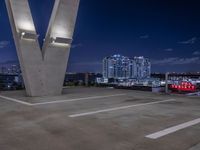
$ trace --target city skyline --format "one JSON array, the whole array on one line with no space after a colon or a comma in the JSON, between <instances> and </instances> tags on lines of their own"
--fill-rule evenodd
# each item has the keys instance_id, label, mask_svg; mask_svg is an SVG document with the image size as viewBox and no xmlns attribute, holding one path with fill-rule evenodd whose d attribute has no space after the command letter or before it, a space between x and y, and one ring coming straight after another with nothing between
<instances>
[{"instance_id":1,"label":"city skyline","mask_svg":"<svg viewBox=\"0 0 200 150\"><path fill-rule=\"evenodd\" d=\"M103 77L109 79L109 78L120 79L128 79L132 78L139 79L147 79L151 77L151 64L148 58L144 58L143 56L131 58L124 56L118 54L118 55L109 56L104 58L103 61Z\"/></svg>"},{"instance_id":2,"label":"city skyline","mask_svg":"<svg viewBox=\"0 0 200 150\"><path fill-rule=\"evenodd\" d=\"M200 42L199 38L200 32L199 28L200 24L199 17L199 10L200 2L185 0L180 2L176 1L168 0L164 2L160 2L157 0L150 2L146 0L136 1L127 0L126 2L120 0L116 1L111 0L108 2L104 0L89 0L85 1L81 1L72 49L70 56L68 71L71 72L101 72L102 68L101 58L115 54L119 54L131 57L136 56L144 56L150 58L152 65L152 72L164 72L168 71L175 72L198 72L200 63ZM2 2L0 6L0 22L2 25L2 29L0 37L0 64L8 61L15 62L17 61L16 52L8 19L4 2ZM54 2L53 0L46 0L42 1L36 0L29 0L34 19L41 44L45 34ZM39 21L43 20L43 24L39 25Z\"/></svg>"}]
</instances>

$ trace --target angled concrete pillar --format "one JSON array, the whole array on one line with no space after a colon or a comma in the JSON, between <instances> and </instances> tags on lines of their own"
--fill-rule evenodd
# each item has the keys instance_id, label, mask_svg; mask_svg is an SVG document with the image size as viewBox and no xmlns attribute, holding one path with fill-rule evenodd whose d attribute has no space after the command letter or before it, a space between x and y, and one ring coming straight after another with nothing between
<instances>
[{"instance_id":1,"label":"angled concrete pillar","mask_svg":"<svg viewBox=\"0 0 200 150\"><path fill-rule=\"evenodd\" d=\"M38 96L57 95L61 94L64 79L72 40L77 14L79 4L79 0L55 0L54 8L53 9L45 39L42 50L40 48L37 35L33 21L29 5L28 0L6 0L6 4L8 12L13 34L19 60L26 89L26 91L28 96Z\"/></svg>"}]
</instances>

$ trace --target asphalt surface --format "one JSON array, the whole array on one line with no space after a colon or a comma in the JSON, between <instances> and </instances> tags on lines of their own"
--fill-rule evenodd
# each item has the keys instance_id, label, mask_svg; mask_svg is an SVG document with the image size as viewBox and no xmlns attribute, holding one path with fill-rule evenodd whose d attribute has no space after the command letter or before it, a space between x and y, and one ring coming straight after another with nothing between
<instances>
[{"instance_id":1,"label":"asphalt surface","mask_svg":"<svg viewBox=\"0 0 200 150\"><path fill-rule=\"evenodd\" d=\"M63 91L63 96L47 97L33 97L35 98L26 97L24 91L0 92L0 150L200 150L200 123L197 123L165 135L156 139L148 138L148 135L161 131L166 132L165 129L180 127L179 125L196 120L200 118L200 97L193 97L159 94L148 92L125 90L102 88L68 88Z\"/></svg>"}]
</instances>

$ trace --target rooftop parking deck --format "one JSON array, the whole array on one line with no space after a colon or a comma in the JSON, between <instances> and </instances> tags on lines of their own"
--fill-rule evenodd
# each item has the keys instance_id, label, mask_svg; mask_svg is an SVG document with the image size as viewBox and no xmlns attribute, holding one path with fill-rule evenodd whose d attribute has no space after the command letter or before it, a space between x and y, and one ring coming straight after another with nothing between
<instances>
[{"instance_id":1,"label":"rooftop parking deck","mask_svg":"<svg viewBox=\"0 0 200 150\"><path fill-rule=\"evenodd\" d=\"M125 90L102 88L79 88L68 88L63 90L63 95L51 97L26 97L24 91L0 92L0 150L200 150L200 97L191 97L171 95L159 94L148 92Z\"/></svg>"}]
</instances>

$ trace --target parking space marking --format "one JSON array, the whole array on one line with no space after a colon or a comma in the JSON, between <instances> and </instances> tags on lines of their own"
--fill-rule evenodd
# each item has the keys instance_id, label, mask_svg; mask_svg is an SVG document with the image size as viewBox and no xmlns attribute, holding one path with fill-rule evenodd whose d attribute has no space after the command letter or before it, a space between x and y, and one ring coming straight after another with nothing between
<instances>
[{"instance_id":1,"label":"parking space marking","mask_svg":"<svg viewBox=\"0 0 200 150\"><path fill-rule=\"evenodd\" d=\"M167 102L173 101L177 101L174 99L167 99L169 100L155 101L156 102L143 103L132 105L117 107L113 108L105 109L94 111L93 111L82 113L74 114L68 116L72 118L86 116L95 114L108 112L113 111L121 110L130 108L144 106L156 104Z\"/></svg>"},{"instance_id":2,"label":"parking space marking","mask_svg":"<svg viewBox=\"0 0 200 150\"><path fill-rule=\"evenodd\" d=\"M179 125L171 127L161 131L145 136L147 138L153 139L157 139L167 135L178 131L184 129L188 127L193 126L200 123L200 118L193 120Z\"/></svg>"},{"instance_id":3,"label":"parking space marking","mask_svg":"<svg viewBox=\"0 0 200 150\"><path fill-rule=\"evenodd\" d=\"M123 96L128 95L124 93L123 94L107 95L103 96L99 96L87 97L79 98L64 100L60 100L47 102L35 103L30 103L26 102L16 99L0 95L0 99L1 98L11 101L25 105L30 106L36 106L40 105L53 104L59 103L70 102L85 100L97 99L106 98L112 97Z\"/></svg>"},{"instance_id":4,"label":"parking space marking","mask_svg":"<svg viewBox=\"0 0 200 150\"><path fill-rule=\"evenodd\" d=\"M70 102L78 101L85 100L96 99L107 98L111 97L124 96L128 94L114 94L116 95L111 95L99 96L87 97L79 98L64 100L60 100L47 102L35 103L33 104L34 106L38 105L53 104L57 103Z\"/></svg>"},{"instance_id":5,"label":"parking space marking","mask_svg":"<svg viewBox=\"0 0 200 150\"><path fill-rule=\"evenodd\" d=\"M12 98L0 95L0 98L14 102L22 104L28 106L32 106L33 104L26 102L22 101Z\"/></svg>"}]
</instances>

